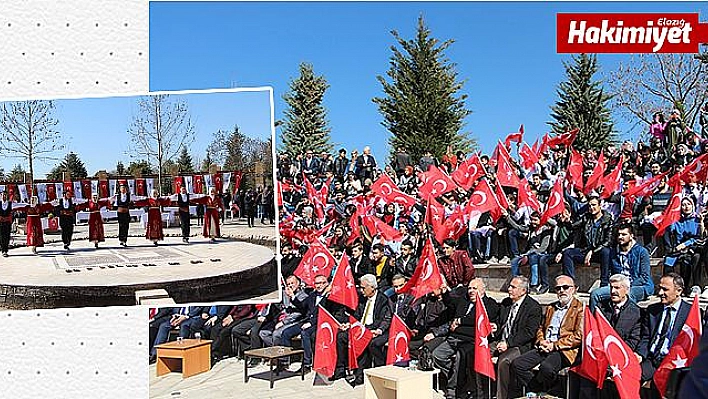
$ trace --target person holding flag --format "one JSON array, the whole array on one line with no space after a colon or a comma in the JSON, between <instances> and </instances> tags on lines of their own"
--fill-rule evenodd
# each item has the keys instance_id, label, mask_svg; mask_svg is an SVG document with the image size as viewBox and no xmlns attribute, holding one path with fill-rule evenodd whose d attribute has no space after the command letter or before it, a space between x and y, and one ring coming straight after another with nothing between
<instances>
[{"instance_id":1,"label":"person holding flag","mask_svg":"<svg viewBox=\"0 0 708 399\"><path fill-rule=\"evenodd\" d=\"M434 349L433 358L436 365L441 371L447 382L445 389L445 399L460 397L458 393L466 392L467 381L472 385L472 390L477 390L476 377L472 376L471 381L467 380L467 371L472 369L468 365L473 363L476 327L476 317L475 308L478 294L484 303L489 318L492 323L498 323L499 305L495 300L485 295L486 289L484 282L481 278L473 278L468 285L467 296L463 297L451 295L450 287L444 286L442 295L444 303L450 310L454 316L451 322L447 339Z\"/></svg>"},{"instance_id":2,"label":"person holding flag","mask_svg":"<svg viewBox=\"0 0 708 399\"><path fill-rule=\"evenodd\" d=\"M662 275L657 292L661 302L647 306L643 320L641 339L637 351L640 357L642 382L651 380L672 346L686 322L691 305L682 300L681 296L684 291L684 279L678 274L673 272ZM652 389L656 389L656 385L652 383Z\"/></svg>"},{"instance_id":3,"label":"person holding flag","mask_svg":"<svg viewBox=\"0 0 708 399\"><path fill-rule=\"evenodd\" d=\"M615 274L610 277L610 297L601 299L597 305L597 309L608 320L611 327L616 331L619 336L633 351L637 350L641 337L641 310L630 295L631 281L629 277L623 274ZM588 347L587 339L583 351L583 364L579 368L590 367L605 367L597 372L597 378L605 381L595 380L582 371L575 371L582 377L579 382L579 399L590 399L597 398L600 393L598 386L602 385L601 392L602 397L617 397L617 387L605 378L608 376L607 364L597 359L603 359L601 353L604 348ZM587 329L583 332L586 337L591 333ZM595 318L591 314L589 317Z\"/></svg>"},{"instance_id":4,"label":"person holding flag","mask_svg":"<svg viewBox=\"0 0 708 399\"><path fill-rule=\"evenodd\" d=\"M544 392L556 385L559 371L575 362L582 341L583 303L575 297L577 288L574 281L570 276L560 275L555 280L556 284L555 289L559 301L549 305L546 309L545 317L536 334L536 348L525 353L511 362L509 397L521 397L524 386L530 390ZM535 376L533 370L538 365L540 370Z\"/></svg>"}]
</instances>

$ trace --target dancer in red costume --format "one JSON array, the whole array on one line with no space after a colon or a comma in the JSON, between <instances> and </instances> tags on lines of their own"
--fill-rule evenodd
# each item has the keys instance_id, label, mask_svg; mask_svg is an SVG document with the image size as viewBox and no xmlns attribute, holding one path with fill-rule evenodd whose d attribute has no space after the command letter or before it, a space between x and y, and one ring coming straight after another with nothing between
<instances>
[{"instance_id":1,"label":"dancer in red costume","mask_svg":"<svg viewBox=\"0 0 708 399\"><path fill-rule=\"evenodd\" d=\"M50 203L38 204L38 196L31 196L30 205L26 205L21 207L13 208L13 212L22 212L26 213L27 218L26 227L26 245L31 248L32 253L37 254L37 247L43 247L44 243L43 230L41 220L42 213L47 212L54 209L54 204Z\"/></svg>"},{"instance_id":2,"label":"dancer in red costume","mask_svg":"<svg viewBox=\"0 0 708 399\"><path fill-rule=\"evenodd\" d=\"M158 197L158 193L157 190L153 190L150 198L143 200L135 201L135 206L138 207L148 206L148 222L146 228L146 239L153 241L154 245L157 246L159 241L164 239L162 224L161 209L162 206L170 206L172 202L170 198Z\"/></svg>"},{"instance_id":3,"label":"dancer in red costume","mask_svg":"<svg viewBox=\"0 0 708 399\"><path fill-rule=\"evenodd\" d=\"M206 238L211 238L211 242L215 242L217 237L221 237L220 230L219 219L220 211L223 210L223 205L220 198L218 197L216 188L211 188L209 196L203 197L192 201L192 202L205 205L206 209L205 216L205 222L203 228L203 236Z\"/></svg>"},{"instance_id":4,"label":"dancer in red costume","mask_svg":"<svg viewBox=\"0 0 708 399\"><path fill-rule=\"evenodd\" d=\"M80 205L77 205L77 209L87 210L89 213L88 227L89 225L89 241L94 242L95 248L98 248L99 242L105 242L105 237L102 216L100 210L101 208L110 206L112 202L108 199L99 200L97 192L92 194L92 199Z\"/></svg>"}]
</instances>

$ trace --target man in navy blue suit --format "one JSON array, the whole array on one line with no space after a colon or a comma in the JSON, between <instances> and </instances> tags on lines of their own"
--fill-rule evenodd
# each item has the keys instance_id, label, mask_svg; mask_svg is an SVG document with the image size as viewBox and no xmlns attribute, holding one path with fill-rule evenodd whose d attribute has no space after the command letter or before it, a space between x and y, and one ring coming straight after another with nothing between
<instances>
[{"instance_id":1,"label":"man in navy blue suit","mask_svg":"<svg viewBox=\"0 0 708 399\"><path fill-rule=\"evenodd\" d=\"M637 351L642 370L642 381L652 380L654 373L669 350L685 323L691 306L680 298L684 290L684 280L679 274L671 272L663 275L660 281L658 295L661 302L648 306L642 324L641 338ZM652 381L653 396L659 397L658 392Z\"/></svg>"},{"instance_id":2,"label":"man in navy blue suit","mask_svg":"<svg viewBox=\"0 0 708 399\"><path fill-rule=\"evenodd\" d=\"M171 313L168 318L166 314L161 315L159 324L157 327L157 334L150 352L150 362L154 361L156 357L156 346L157 346L168 341L170 329L180 326L191 318L200 318L202 314L202 307L175 307L166 309Z\"/></svg>"}]
</instances>

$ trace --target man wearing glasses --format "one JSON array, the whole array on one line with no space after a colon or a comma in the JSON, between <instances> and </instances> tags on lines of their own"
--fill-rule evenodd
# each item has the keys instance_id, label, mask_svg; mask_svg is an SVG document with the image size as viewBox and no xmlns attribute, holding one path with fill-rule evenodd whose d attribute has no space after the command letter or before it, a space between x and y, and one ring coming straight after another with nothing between
<instances>
[{"instance_id":1,"label":"man wearing glasses","mask_svg":"<svg viewBox=\"0 0 708 399\"><path fill-rule=\"evenodd\" d=\"M407 282L407 278L400 274L395 274L392 279L392 286L395 293L391 299L393 308L393 313L399 316L406 324L410 329L415 323L417 309L412 306L415 299L409 292L401 292L401 290Z\"/></svg>"},{"instance_id":2,"label":"man wearing glasses","mask_svg":"<svg viewBox=\"0 0 708 399\"><path fill-rule=\"evenodd\" d=\"M523 387L528 387L528 390L546 392L557 383L558 374L560 370L573 364L577 357L582 340L583 314L583 303L575 297L576 288L573 278L565 275L561 275L556 278L555 290L559 301L548 306L546 310L545 319L537 331L536 336L536 348L529 351L512 361L511 366L509 393L509 397L521 397ZM539 365L539 372L534 376L533 369Z\"/></svg>"}]
</instances>

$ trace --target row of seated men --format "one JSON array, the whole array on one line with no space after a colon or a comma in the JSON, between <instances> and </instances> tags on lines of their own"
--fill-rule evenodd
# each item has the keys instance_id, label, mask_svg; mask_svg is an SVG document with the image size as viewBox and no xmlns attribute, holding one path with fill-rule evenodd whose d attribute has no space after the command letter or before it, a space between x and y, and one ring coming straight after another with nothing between
<instances>
[{"instance_id":1,"label":"row of seated men","mask_svg":"<svg viewBox=\"0 0 708 399\"><path fill-rule=\"evenodd\" d=\"M493 356L497 357L496 398L501 399L522 396L524 390L549 392L559 385L559 371L579 362L583 325L583 304L575 296L577 287L572 277L561 275L556 278L554 288L558 299L545 309L529 294L529 280L522 276L513 277L508 287L508 296L500 304L486 294L484 280L475 277L467 286L445 287L416 300L408 293L397 292L407 281L403 275L393 277L394 294L390 298L378 290L375 275L365 275L360 278L360 302L355 312L327 299L329 283L325 275L315 277L315 289L306 288L296 276L287 277L283 304L227 306L160 309L150 324L151 341L155 345L165 342L171 329L178 327L182 337L189 337L198 331L213 340L212 351L214 361L231 354L230 335L243 350L273 345L291 346L293 337L300 335L305 354L302 366L308 373L312 367L318 304L328 310L341 324L337 339L338 351L337 366L331 380L345 378L353 387L363 383L363 369L385 365L389 326L394 313L404 320L412 332L409 348L413 359L423 351L430 352L442 376L441 386L447 398L488 398L490 381L473 372L476 298L478 293L484 303L494 330L489 340ZM650 381L685 322L690 305L682 299L684 284L680 274L668 273L661 278L658 290L660 302L641 310L629 295L630 281L626 275L617 274L610 277L610 296L596 304L620 336L634 352L641 364L643 381ZM374 337L358 359L359 368L347 373L349 315L351 314L371 330ZM600 394L592 382L580 379L577 395L581 398L616 397L616 388L609 380ZM659 397L654 386L649 397ZM152 345L149 351L154 359L155 350Z\"/></svg>"}]
</instances>

